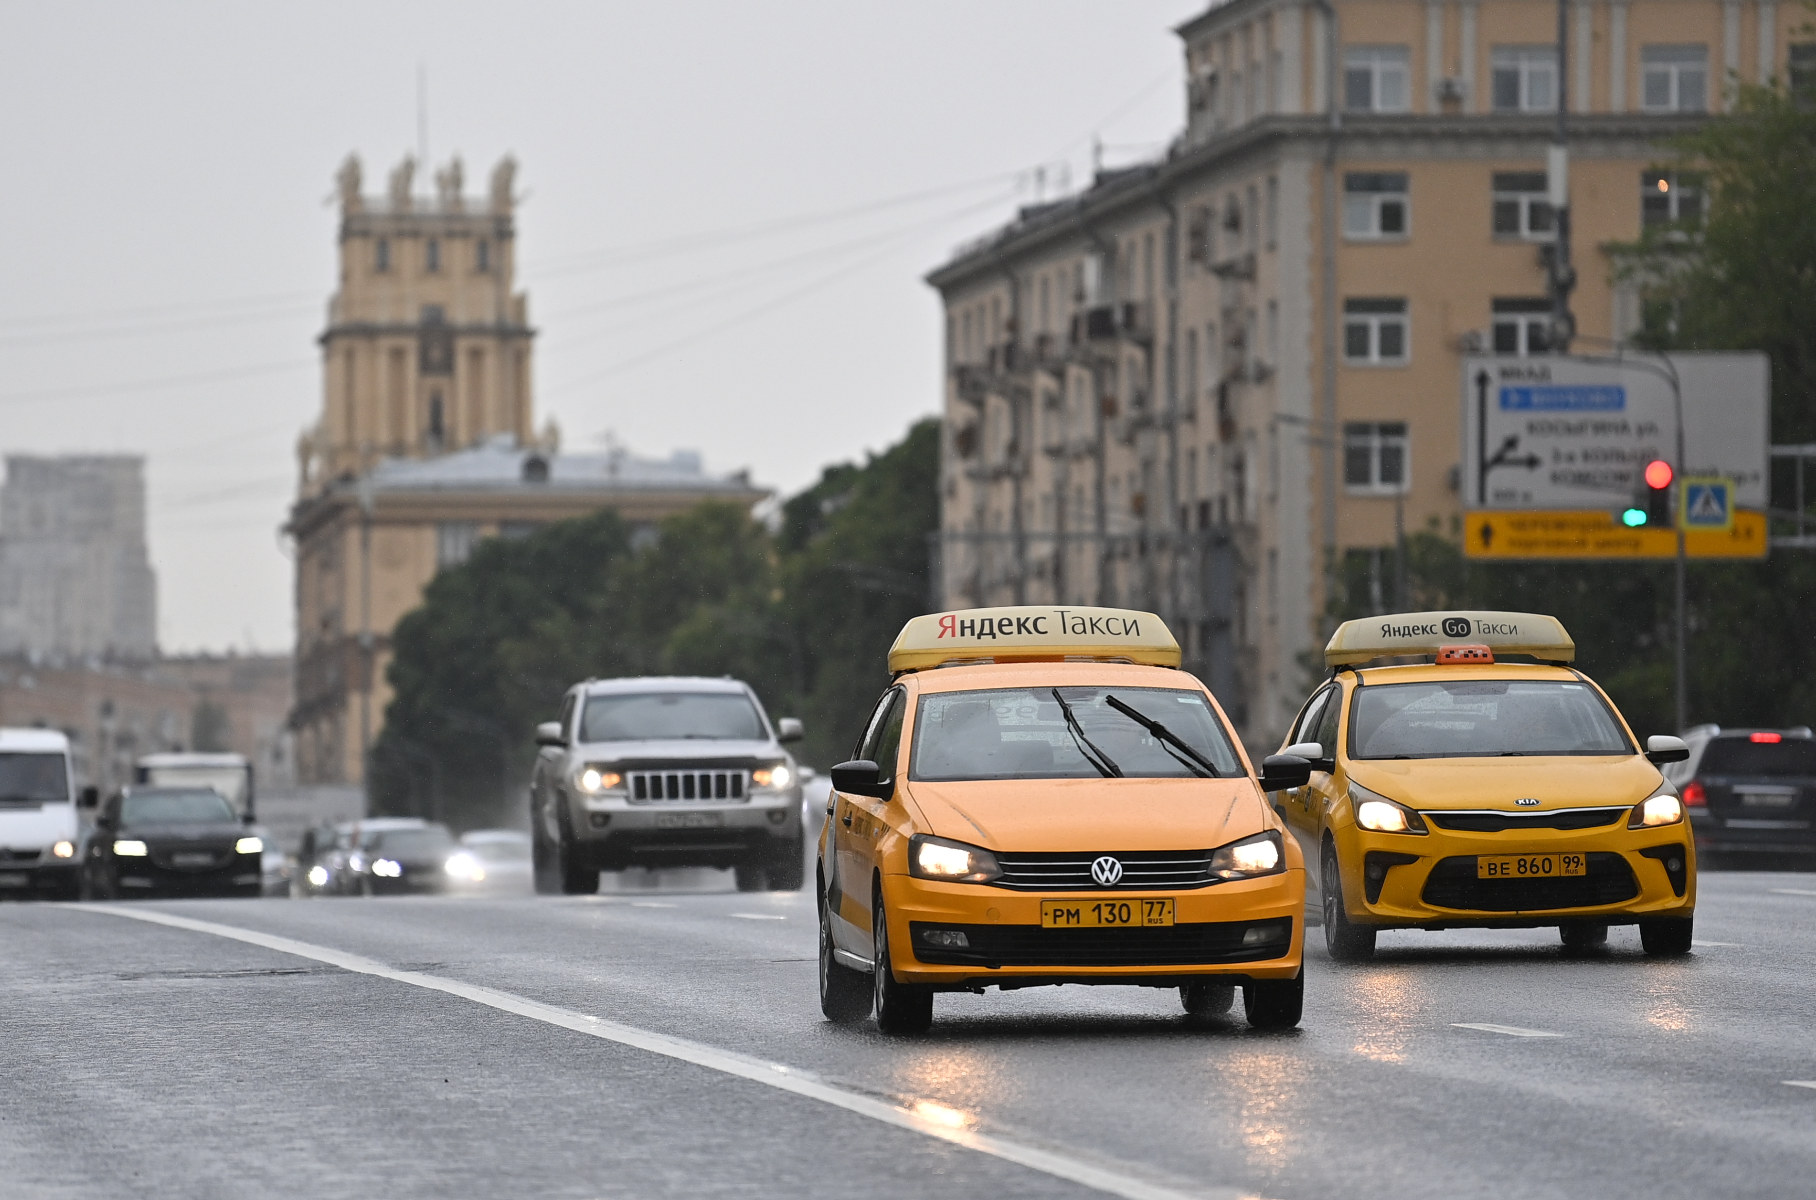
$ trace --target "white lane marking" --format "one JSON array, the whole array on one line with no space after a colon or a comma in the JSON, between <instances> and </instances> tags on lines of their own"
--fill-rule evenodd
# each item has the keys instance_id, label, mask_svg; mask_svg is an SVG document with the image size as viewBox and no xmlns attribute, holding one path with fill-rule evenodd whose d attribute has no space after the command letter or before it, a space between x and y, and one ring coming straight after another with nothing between
<instances>
[{"instance_id":1,"label":"white lane marking","mask_svg":"<svg viewBox=\"0 0 1816 1200\"><path fill-rule=\"evenodd\" d=\"M1559 1033L1491 1023L1452 1023L1453 1027L1524 1038L1545 1038L1566 1036Z\"/></svg>"},{"instance_id":2,"label":"white lane marking","mask_svg":"<svg viewBox=\"0 0 1816 1200\"><path fill-rule=\"evenodd\" d=\"M1230 1188L1198 1188L1153 1182L1131 1173L1127 1165L1107 1166L972 1129L973 1118L934 1101L914 1100L906 1107L824 1083L810 1072L564 1009L494 989L418 972L397 969L363 956L266 933L149 910L90 903L64 906L72 911L111 915L230 939L377 977L454 996L488 1007L702 1067L829 1104L888 1125L916 1132L1129 1200L1254 1200L1251 1194Z\"/></svg>"},{"instance_id":3,"label":"white lane marking","mask_svg":"<svg viewBox=\"0 0 1816 1200\"><path fill-rule=\"evenodd\" d=\"M1746 944L1732 943L1720 941L1712 941L1697 939L1693 939L1693 945L1703 947L1741 948L1745 948Z\"/></svg>"},{"instance_id":4,"label":"white lane marking","mask_svg":"<svg viewBox=\"0 0 1816 1200\"><path fill-rule=\"evenodd\" d=\"M1807 896L1816 897L1816 890L1798 889L1768 889L1773 894L1800 896Z\"/></svg>"},{"instance_id":5,"label":"white lane marking","mask_svg":"<svg viewBox=\"0 0 1816 1200\"><path fill-rule=\"evenodd\" d=\"M1816 1090L1816 1080L1797 1081L1793 1080L1789 1081L1782 1081L1784 1085Z\"/></svg>"},{"instance_id":6,"label":"white lane marking","mask_svg":"<svg viewBox=\"0 0 1816 1200\"><path fill-rule=\"evenodd\" d=\"M755 920L782 921L787 920L785 916L779 915L744 913L732 913L728 915L737 919Z\"/></svg>"},{"instance_id":7,"label":"white lane marking","mask_svg":"<svg viewBox=\"0 0 1816 1200\"><path fill-rule=\"evenodd\" d=\"M674 904L670 903L642 901L644 902L632 902L631 907L665 909L672 909L678 907Z\"/></svg>"}]
</instances>

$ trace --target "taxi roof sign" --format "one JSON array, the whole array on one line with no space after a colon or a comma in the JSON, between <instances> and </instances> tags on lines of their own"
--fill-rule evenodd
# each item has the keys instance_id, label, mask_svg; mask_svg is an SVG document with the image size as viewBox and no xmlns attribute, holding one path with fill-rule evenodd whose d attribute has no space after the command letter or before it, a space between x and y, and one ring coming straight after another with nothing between
<instances>
[{"instance_id":1,"label":"taxi roof sign","mask_svg":"<svg viewBox=\"0 0 1816 1200\"><path fill-rule=\"evenodd\" d=\"M1325 663L1332 667L1362 663L1376 658L1403 655L1437 654L1442 647L1466 641L1484 646L1495 654L1525 654L1549 662L1569 662L1575 659L1575 645L1557 618L1541 614L1483 611L1447 611L1405 614L1391 614L1348 621L1339 626L1325 648Z\"/></svg>"},{"instance_id":2,"label":"taxi roof sign","mask_svg":"<svg viewBox=\"0 0 1816 1200\"><path fill-rule=\"evenodd\" d=\"M965 662L1071 658L1123 660L1139 664L1178 667L1182 658L1179 645L1166 625L1152 612L1094 607L1014 606L926 614L907 621L888 655L890 674Z\"/></svg>"}]
</instances>

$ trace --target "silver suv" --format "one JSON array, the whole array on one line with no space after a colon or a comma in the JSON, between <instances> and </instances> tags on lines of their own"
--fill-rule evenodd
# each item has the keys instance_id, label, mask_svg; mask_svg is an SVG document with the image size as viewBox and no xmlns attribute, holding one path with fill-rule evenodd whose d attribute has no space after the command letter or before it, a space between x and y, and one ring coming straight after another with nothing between
<instances>
[{"instance_id":1,"label":"silver suv","mask_svg":"<svg viewBox=\"0 0 1816 1200\"><path fill-rule=\"evenodd\" d=\"M539 755L531 786L533 861L538 892L582 894L598 891L600 871L635 867L734 867L739 891L800 890L805 870L800 769L781 744L802 737L801 722L785 717L773 726L752 688L729 678L651 677L585 681L565 695L559 720L538 726Z\"/></svg>"}]
</instances>

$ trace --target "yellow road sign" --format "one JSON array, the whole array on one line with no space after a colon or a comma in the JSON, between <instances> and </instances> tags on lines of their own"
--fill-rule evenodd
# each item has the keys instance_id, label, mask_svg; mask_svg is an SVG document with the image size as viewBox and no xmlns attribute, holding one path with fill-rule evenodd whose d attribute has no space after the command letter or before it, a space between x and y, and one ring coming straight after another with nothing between
<instances>
[{"instance_id":1,"label":"yellow road sign","mask_svg":"<svg viewBox=\"0 0 1816 1200\"><path fill-rule=\"evenodd\" d=\"M1471 558L1541 559L1596 559L1671 558L1676 556L1676 532L1669 528L1628 528L1619 523L1612 511L1474 511L1465 513L1465 552ZM1735 509L1730 528L1719 530L1689 529L1686 534L1686 556L1693 558L1764 558L1767 552L1767 523L1764 513Z\"/></svg>"}]
</instances>

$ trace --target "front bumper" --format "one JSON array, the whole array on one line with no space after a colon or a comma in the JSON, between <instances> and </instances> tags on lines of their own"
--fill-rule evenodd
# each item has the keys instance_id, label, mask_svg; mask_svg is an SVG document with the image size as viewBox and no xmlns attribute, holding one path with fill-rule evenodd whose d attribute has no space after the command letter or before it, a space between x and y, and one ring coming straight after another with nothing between
<instances>
[{"instance_id":1,"label":"front bumper","mask_svg":"<svg viewBox=\"0 0 1816 1200\"><path fill-rule=\"evenodd\" d=\"M1344 901L1351 922L1378 927L1531 927L1557 924L1561 918L1629 924L1645 918L1689 916L1695 908L1696 868L1689 823L1630 831L1623 820L1612 826L1583 830L1455 831L1434 827L1425 835L1374 833L1350 826L1335 831ZM1478 880L1477 856L1564 853L1586 854L1587 875L1553 879Z\"/></svg>"},{"instance_id":2,"label":"front bumper","mask_svg":"<svg viewBox=\"0 0 1816 1200\"><path fill-rule=\"evenodd\" d=\"M778 793L754 792L747 801L731 803L673 802L633 802L614 794L570 800L569 818L577 849L605 870L633 866L732 866L752 855L785 846L803 837L801 796L797 789Z\"/></svg>"},{"instance_id":3,"label":"front bumper","mask_svg":"<svg viewBox=\"0 0 1816 1200\"><path fill-rule=\"evenodd\" d=\"M1303 870L1290 869L1277 875L1181 890L1028 892L971 884L941 883L903 875L885 876L884 890L894 974L902 981L950 990L972 990L990 985L1005 989L1063 983L1172 987L1213 977L1231 982L1294 978L1301 969L1305 878ZM1130 901L1162 896L1175 899L1175 926L1055 930L1041 927L1041 901L1060 900L1070 904L1111 898ZM966 948L931 945L926 935L933 930L966 933Z\"/></svg>"},{"instance_id":4,"label":"front bumper","mask_svg":"<svg viewBox=\"0 0 1816 1200\"><path fill-rule=\"evenodd\" d=\"M56 859L46 855L41 860L23 862L15 860L0 862L0 896L21 897L44 893L69 894L76 889L79 878L79 865L74 859Z\"/></svg>"},{"instance_id":5,"label":"front bumper","mask_svg":"<svg viewBox=\"0 0 1816 1200\"><path fill-rule=\"evenodd\" d=\"M258 857L252 854L247 862L234 862L219 868L201 871L166 868L145 860L117 860L115 880L119 896L125 897L141 895L190 896L256 896L261 894L261 875Z\"/></svg>"}]
</instances>

